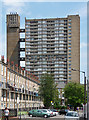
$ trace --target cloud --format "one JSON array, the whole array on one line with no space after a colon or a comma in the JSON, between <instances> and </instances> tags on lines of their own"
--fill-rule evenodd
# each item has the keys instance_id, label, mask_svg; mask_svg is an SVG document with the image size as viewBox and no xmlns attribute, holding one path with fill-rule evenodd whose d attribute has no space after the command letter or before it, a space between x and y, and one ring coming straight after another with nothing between
<instances>
[{"instance_id":1,"label":"cloud","mask_svg":"<svg viewBox=\"0 0 89 120\"><path fill-rule=\"evenodd\" d=\"M3 0L3 2L7 3L5 4L10 4L14 2L87 2L87 0L10 0L12 1L8 0Z\"/></svg>"},{"instance_id":2,"label":"cloud","mask_svg":"<svg viewBox=\"0 0 89 120\"><path fill-rule=\"evenodd\" d=\"M7 14L11 12L19 12L17 13L22 14L23 9L22 9L25 5L24 0L23 1L21 0L10 0L12 1L7 0L3 0L3 5L4 5L6 10L6 14Z\"/></svg>"},{"instance_id":3,"label":"cloud","mask_svg":"<svg viewBox=\"0 0 89 120\"><path fill-rule=\"evenodd\" d=\"M83 17L87 16L87 3L85 6L80 8L79 11L80 16Z\"/></svg>"},{"instance_id":4,"label":"cloud","mask_svg":"<svg viewBox=\"0 0 89 120\"><path fill-rule=\"evenodd\" d=\"M3 4L6 6L19 7L25 6L23 5L25 4L24 0L23 1L21 0L10 0L12 1L7 0L3 0Z\"/></svg>"},{"instance_id":5,"label":"cloud","mask_svg":"<svg viewBox=\"0 0 89 120\"><path fill-rule=\"evenodd\" d=\"M16 13L22 14L22 9L17 7L11 7L6 9L6 14L9 14L10 12L14 13L12 12L18 12Z\"/></svg>"},{"instance_id":6,"label":"cloud","mask_svg":"<svg viewBox=\"0 0 89 120\"><path fill-rule=\"evenodd\" d=\"M3 0L3 2L5 6L11 7L7 10L8 13L10 10L11 9L11 11L15 11L16 9L21 13L21 10L24 12L23 9L21 9L21 7L25 6L26 2L78 2L78 1L82 1L82 0L77 0L75 1L73 0L71 1L71 0L68 0L66 1L66 0L63 0L63 1L62 0ZM84 6L81 5L81 6L78 6L78 8L75 8L75 10L74 11L72 11L72 14L74 13L75 14L76 13L76 14L79 14L82 18L83 16L87 16L87 2L86 5L84 4ZM21 10L19 10L20 8ZM85 1L86 1L86 0ZM83 1L84 2L84 1ZM81 8L80 7L81 7ZM71 14L71 13L70 14Z\"/></svg>"},{"instance_id":7,"label":"cloud","mask_svg":"<svg viewBox=\"0 0 89 120\"><path fill-rule=\"evenodd\" d=\"M87 43L82 42L81 44L80 42L80 48L87 47L88 46Z\"/></svg>"},{"instance_id":8,"label":"cloud","mask_svg":"<svg viewBox=\"0 0 89 120\"><path fill-rule=\"evenodd\" d=\"M87 17L87 2L82 3L84 2L82 2L79 6L76 6L73 10L69 11L69 14L75 14L73 15L78 14L80 15L80 21L81 19L81 18L86 17ZM76 2L75 0L74 2Z\"/></svg>"},{"instance_id":9,"label":"cloud","mask_svg":"<svg viewBox=\"0 0 89 120\"><path fill-rule=\"evenodd\" d=\"M5 35L3 34L4 35L0 34L0 39L1 37L0 42L0 53L1 55L5 55L5 50L6 46L5 41Z\"/></svg>"},{"instance_id":10,"label":"cloud","mask_svg":"<svg viewBox=\"0 0 89 120\"><path fill-rule=\"evenodd\" d=\"M13 5L11 6L17 6L22 5L20 6L24 5L25 0L21 1L23 0L3 0L4 5L9 6ZM16 4L13 4L14 3ZM20 4L19 5L19 3L20 3Z\"/></svg>"}]
</instances>

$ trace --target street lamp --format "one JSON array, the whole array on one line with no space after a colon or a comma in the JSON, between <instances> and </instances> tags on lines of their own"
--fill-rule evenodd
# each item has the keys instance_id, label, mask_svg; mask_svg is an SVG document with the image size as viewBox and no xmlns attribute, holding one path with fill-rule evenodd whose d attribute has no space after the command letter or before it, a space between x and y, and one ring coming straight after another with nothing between
<instances>
[{"instance_id":1,"label":"street lamp","mask_svg":"<svg viewBox=\"0 0 89 120\"><path fill-rule=\"evenodd\" d=\"M73 68L73 69L70 70L82 72L84 75L84 120L86 120L86 109L85 104L86 106L86 82L85 71L83 71L77 70Z\"/></svg>"}]
</instances>

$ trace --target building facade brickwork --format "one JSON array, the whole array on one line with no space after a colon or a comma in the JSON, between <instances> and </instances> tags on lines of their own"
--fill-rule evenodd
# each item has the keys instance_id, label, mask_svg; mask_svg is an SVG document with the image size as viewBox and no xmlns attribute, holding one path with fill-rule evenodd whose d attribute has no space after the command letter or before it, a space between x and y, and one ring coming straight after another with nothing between
<instances>
[{"instance_id":1,"label":"building facade brickwork","mask_svg":"<svg viewBox=\"0 0 89 120\"><path fill-rule=\"evenodd\" d=\"M13 64L7 64L1 61L0 62L0 109L5 109L6 105L9 109L15 109L19 108L27 110L26 109L30 110L28 109L38 108L42 106L43 106L43 102L42 102L41 98L38 93L39 87L39 80L33 75L29 73L24 71L24 69L18 68L19 67Z\"/></svg>"}]
</instances>

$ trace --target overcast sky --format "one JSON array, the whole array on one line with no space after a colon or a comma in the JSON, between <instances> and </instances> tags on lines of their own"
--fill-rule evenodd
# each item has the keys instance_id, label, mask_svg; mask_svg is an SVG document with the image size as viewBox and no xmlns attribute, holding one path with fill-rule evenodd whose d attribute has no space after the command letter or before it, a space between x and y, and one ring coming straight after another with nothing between
<instances>
[{"instance_id":1,"label":"overcast sky","mask_svg":"<svg viewBox=\"0 0 89 120\"><path fill-rule=\"evenodd\" d=\"M67 15L74 15L79 14L80 16L80 69L87 72L87 4L86 0L83 3L84 0L80 0L82 1L82 2L53 2L52 0L48 0L51 2L47 2L47 0L36 0L33 2L30 2L30 0L24 0L21 2L22 0L3 0L3 2L1 2L0 11L1 11L0 18L3 18L0 20L1 26L2 24L2 29L0 29L0 37L1 35L0 44L0 54L6 56L6 14L9 14L11 12L17 12L20 16L21 25L20 23L21 28L24 28L25 24L25 17L30 19L31 18L48 18L67 17ZM81 73L81 84L83 80L83 75ZM81 1L79 0L77 0L75 1ZM36 1L38 1L39 2L34 2Z\"/></svg>"}]
</instances>

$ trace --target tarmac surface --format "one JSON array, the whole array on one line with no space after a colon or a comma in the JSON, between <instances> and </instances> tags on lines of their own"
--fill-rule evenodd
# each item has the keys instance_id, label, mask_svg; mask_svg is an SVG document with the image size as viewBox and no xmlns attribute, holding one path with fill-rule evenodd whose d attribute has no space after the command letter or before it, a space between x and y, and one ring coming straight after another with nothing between
<instances>
[{"instance_id":1,"label":"tarmac surface","mask_svg":"<svg viewBox=\"0 0 89 120\"><path fill-rule=\"evenodd\" d=\"M21 116L21 120L64 120L64 115L59 115L51 117L46 118L40 117L30 117L27 115L23 115L25 116Z\"/></svg>"}]
</instances>

